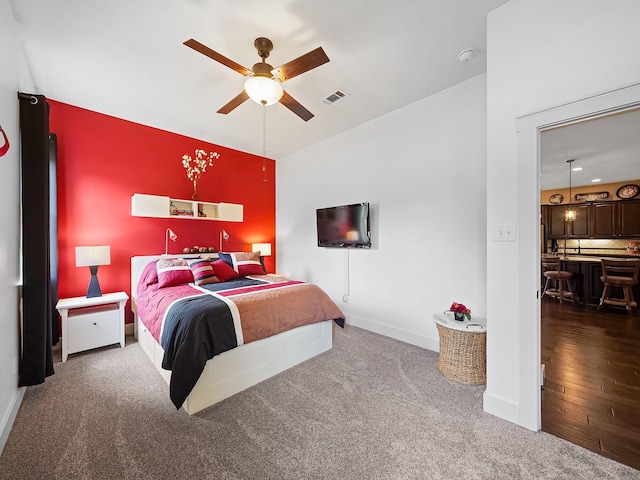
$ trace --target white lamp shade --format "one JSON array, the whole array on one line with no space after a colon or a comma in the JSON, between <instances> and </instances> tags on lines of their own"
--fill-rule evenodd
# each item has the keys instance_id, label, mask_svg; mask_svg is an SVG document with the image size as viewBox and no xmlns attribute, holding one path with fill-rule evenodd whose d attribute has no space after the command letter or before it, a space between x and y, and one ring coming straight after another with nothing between
<instances>
[{"instance_id":1,"label":"white lamp shade","mask_svg":"<svg viewBox=\"0 0 640 480\"><path fill-rule=\"evenodd\" d=\"M254 243L256 244L252 244L252 251L255 252L260 252L262 257L263 256L271 256L271 244L269 243Z\"/></svg>"},{"instance_id":2,"label":"white lamp shade","mask_svg":"<svg viewBox=\"0 0 640 480\"><path fill-rule=\"evenodd\" d=\"M251 99L257 103L263 105L271 105L279 101L283 94L283 89L279 82L270 78L262 76L255 76L247 79L245 83L245 90Z\"/></svg>"},{"instance_id":3,"label":"white lamp shade","mask_svg":"<svg viewBox=\"0 0 640 480\"><path fill-rule=\"evenodd\" d=\"M110 263L110 246L76 246L76 267L86 266L109 265Z\"/></svg>"}]
</instances>

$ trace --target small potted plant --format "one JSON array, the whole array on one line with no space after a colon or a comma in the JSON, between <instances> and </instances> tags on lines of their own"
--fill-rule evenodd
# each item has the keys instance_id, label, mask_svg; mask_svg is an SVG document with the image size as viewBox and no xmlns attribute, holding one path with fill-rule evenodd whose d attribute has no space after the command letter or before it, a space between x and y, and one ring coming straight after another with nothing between
<instances>
[{"instance_id":1,"label":"small potted plant","mask_svg":"<svg viewBox=\"0 0 640 480\"><path fill-rule=\"evenodd\" d=\"M464 321L465 317L469 320L471 319L471 310L462 304L457 302L453 302L449 310L454 313L454 319L458 321Z\"/></svg>"}]
</instances>

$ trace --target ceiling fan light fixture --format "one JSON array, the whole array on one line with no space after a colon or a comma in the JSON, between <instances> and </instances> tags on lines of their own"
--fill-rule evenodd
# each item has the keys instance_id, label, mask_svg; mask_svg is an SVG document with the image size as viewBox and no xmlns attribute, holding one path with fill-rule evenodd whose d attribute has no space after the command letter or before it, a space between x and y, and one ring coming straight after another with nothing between
<instances>
[{"instance_id":1,"label":"ceiling fan light fixture","mask_svg":"<svg viewBox=\"0 0 640 480\"><path fill-rule=\"evenodd\" d=\"M251 99L255 102L262 105L271 105L278 102L283 97L283 89L279 82L271 78L264 76L254 76L247 79L244 86L246 92Z\"/></svg>"}]
</instances>

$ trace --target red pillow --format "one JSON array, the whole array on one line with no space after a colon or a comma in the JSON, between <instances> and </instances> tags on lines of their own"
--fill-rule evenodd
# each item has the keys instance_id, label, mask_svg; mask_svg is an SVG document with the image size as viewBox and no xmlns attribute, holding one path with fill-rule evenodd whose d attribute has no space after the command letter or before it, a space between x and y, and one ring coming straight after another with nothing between
<instances>
[{"instance_id":1,"label":"red pillow","mask_svg":"<svg viewBox=\"0 0 640 480\"><path fill-rule=\"evenodd\" d=\"M261 260L260 252L243 252L227 253L219 252L218 254L219 258L232 267L240 276L255 275L264 275L265 273Z\"/></svg>"},{"instance_id":2,"label":"red pillow","mask_svg":"<svg viewBox=\"0 0 640 480\"><path fill-rule=\"evenodd\" d=\"M240 276L255 275L264 275L265 273L261 264L259 263L248 263L244 264L242 263L238 264L238 270Z\"/></svg>"},{"instance_id":3,"label":"red pillow","mask_svg":"<svg viewBox=\"0 0 640 480\"><path fill-rule=\"evenodd\" d=\"M223 282L235 279L240 276L232 267L222 260L215 260L212 264L215 274L219 280Z\"/></svg>"}]
</instances>

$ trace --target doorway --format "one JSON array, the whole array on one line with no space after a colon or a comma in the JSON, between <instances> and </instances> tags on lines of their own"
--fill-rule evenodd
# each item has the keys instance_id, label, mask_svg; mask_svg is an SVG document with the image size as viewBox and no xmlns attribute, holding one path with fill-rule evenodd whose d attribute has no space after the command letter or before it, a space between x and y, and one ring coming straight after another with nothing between
<instances>
[{"instance_id":1,"label":"doorway","mask_svg":"<svg viewBox=\"0 0 640 480\"><path fill-rule=\"evenodd\" d=\"M518 135L518 161L519 177L518 216L523 220L520 224L520 259L525 268L521 268L520 287L521 292L540 292L540 260L541 242L539 233L540 215L540 131L582 121L640 106L640 84L628 87L519 118L517 122ZM542 425L541 412L542 405L541 374L541 324L542 312L540 299L523 294L520 307L521 318L519 335L520 339L520 415L534 428L540 429ZM536 178L535 187L531 179Z\"/></svg>"},{"instance_id":2,"label":"doorway","mask_svg":"<svg viewBox=\"0 0 640 480\"><path fill-rule=\"evenodd\" d=\"M640 434L640 418L624 417L626 408L630 412L637 411L640 404L637 400L640 390L637 374L625 380L624 364L612 369L610 359L604 358L604 364L598 365L596 361L597 351L617 349L616 354L624 354L625 345L606 343L616 338L640 343L639 316L629 317L623 312L597 312L594 307L565 304L561 306L546 298L537 302L540 332L536 347L546 349L536 358L542 362L554 362L554 370L547 369L549 383L537 397L540 426L543 430L639 469L637 452L640 445L629 441ZM605 132L606 128L595 128L600 119L623 118L622 113L637 109L640 104L640 89L638 85L552 109L519 119L519 167L525 162L533 162L537 167L538 220L540 212L540 192L545 182L554 181L556 189L563 181L570 181L566 160L581 156L589 159L589 170L622 155L618 152L603 152L607 157L605 161L587 147L588 141L579 142L584 151L576 153L567 143L566 148L545 148L543 132L569 132L572 125L588 125L600 134ZM540 252L546 248L536 232L538 247L535 252L537 281L540 282ZM621 363L640 365L635 349ZM628 180L638 180L640 175L622 167ZM612 391L630 393L629 397L612 398ZM606 175L613 174L616 165L612 162L607 168ZM610 332L602 326L608 322L617 322ZM533 391L533 384L528 377L526 387ZM609 411L609 416L596 414L601 407L603 412ZM597 145L606 145L606 139L597 139ZM572 400L566 403L555 401L562 397ZM640 157L636 154L633 161L637 164ZM614 432L622 425L622 432ZM558 374L558 364L563 370ZM556 162L552 166L545 161ZM570 418L574 423L563 421ZM540 390L540 382L535 387ZM560 141L557 146L564 147Z\"/></svg>"}]
</instances>

